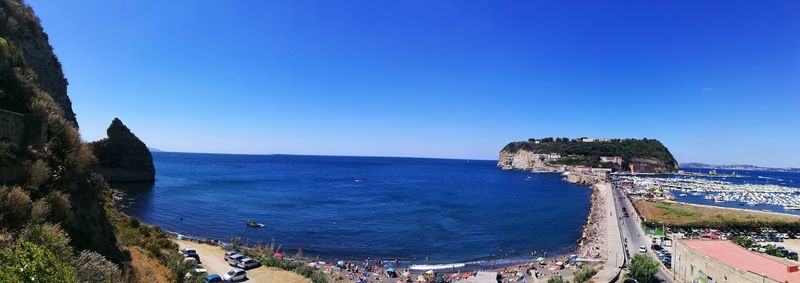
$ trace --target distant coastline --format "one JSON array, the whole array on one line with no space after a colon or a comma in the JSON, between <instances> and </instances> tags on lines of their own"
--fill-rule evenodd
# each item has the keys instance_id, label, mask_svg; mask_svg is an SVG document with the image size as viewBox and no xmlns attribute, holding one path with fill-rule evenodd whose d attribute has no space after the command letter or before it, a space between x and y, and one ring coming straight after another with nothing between
<instances>
[{"instance_id":1,"label":"distant coastline","mask_svg":"<svg viewBox=\"0 0 800 283\"><path fill-rule=\"evenodd\" d=\"M686 163L680 163L678 167L685 168L691 168L714 169L739 170L762 171L792 172L800 172L800 168L788 167L781 168L777 167L767 167L751 165L740 164L736 165L720 165L703 163L695 162L688 162Z\"/></svg>"}]
</instances>

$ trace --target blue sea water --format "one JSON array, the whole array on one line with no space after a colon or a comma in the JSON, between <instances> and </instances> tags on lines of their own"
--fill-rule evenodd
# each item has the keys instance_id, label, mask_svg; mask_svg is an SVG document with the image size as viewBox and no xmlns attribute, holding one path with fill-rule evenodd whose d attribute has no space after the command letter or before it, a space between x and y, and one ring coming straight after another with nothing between
<instances>
[{"instance_id":1,"label":"blue sea water","mask_svg":"<svg viewBox=\"0 0 800 283\"><path fill-rule=\"evenodd\" d=\"M251 244L275 241L285 251L302 250L304 254L330 259L396 258L411 263L449 263L521 258L529 255L532 249L544 250L551 254L567 253L574 250L589 210L591 189L563 182L558 174L537 174L497 169L495 161L401 158L268 155L231 155L157 152L153 154L158 180L152 185L114 184L128 193L122 201L124 212L165 229L192 236L229 242L232 237L239 237ZM265 228L250 228L245 225L247 218L265 224Z\"/></svg>"}]
</instances>

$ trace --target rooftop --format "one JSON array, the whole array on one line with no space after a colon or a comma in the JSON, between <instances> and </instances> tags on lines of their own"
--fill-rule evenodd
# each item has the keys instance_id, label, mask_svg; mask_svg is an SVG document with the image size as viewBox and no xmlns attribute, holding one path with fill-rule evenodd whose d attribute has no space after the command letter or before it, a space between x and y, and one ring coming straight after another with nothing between
<instances>
[{"instance_id":1,"label":"rooftop","mask_svg":"<svg viewBox=\"0 0 800 283\"><path fill-rule=\"evenodd\" d=\"M782 282L800 282L800 272L797 271L797 265L788 263L775 258L771 258L748 250L733 243L728 241L712 240L683 240L682 243L691 248L705 255L725 264L740 270L744 270L765 276L771 279Z\"/></svg>"}]
</instances>

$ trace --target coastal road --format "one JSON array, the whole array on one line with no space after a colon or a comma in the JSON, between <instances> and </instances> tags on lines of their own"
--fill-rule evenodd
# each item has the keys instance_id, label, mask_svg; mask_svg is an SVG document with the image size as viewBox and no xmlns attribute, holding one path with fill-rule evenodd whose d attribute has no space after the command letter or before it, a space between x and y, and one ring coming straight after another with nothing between
<instances>
[{"instance_id":1,"label":"coastal road","mask_svg":"<svg viewBox=\"0 0 800 283\"><path fill-rule=\"evenodd\" d=\"M620 217L622 216L621 221L622 232L627 248L628 259L637 253L640 246L645 246L647 250L647 254L652 258L658 262L660 267L656 275L661 282L674 282L671 271L661 264L656 254L650 250L651 243L651 239L645 235L640 222L640 218L629 199L625 196L624 192L620 189L612 186L614 202ZM622 210L623 206L630 216L625 218Z\"/></svg>"}]
</instances>

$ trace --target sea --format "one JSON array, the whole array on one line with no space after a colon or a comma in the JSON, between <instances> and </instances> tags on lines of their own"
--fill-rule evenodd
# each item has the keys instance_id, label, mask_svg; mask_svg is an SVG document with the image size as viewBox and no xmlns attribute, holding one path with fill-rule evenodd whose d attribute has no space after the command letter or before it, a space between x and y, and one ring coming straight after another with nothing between
<instances>
[{"instance_id":1,"label":"sea","mask_svg":"<svg viewBox=\"0 0 800 283\"><path fill-rule=\"evenodd\" d=\"M775 185L794 188L800 188L800 172L786 171L744 170L714 169L712 168L680 168L686 172L707 173L712 170L716 171L718 176L714 177L706 176L692 178L698 178L726 182L734 184L744 184ZM774 212L788 214L800 215L800 210L788 210L781 206L761 204L751 206L740 202L716 202L712 199L705 199L704 195L696 196L689 195L685 196L676 196L676 201L697 204L752 210ZM728 177L733 174L737 177ZM678 179L683 177L675 176Z\"/></svg>"},{"instance_id":2,"label":"sea","mask_svg":"<svg viewBox=\"0 0 800 283\"><path fill-rule=\"evenodd\" d=\"M197 238L229 242L236 236L251 245L275 243L281 250L292 254L301 249L304 256L330 260L397 259L408 265L443 266L466 263L509 262L529 258L532 250L552 255L573 253L589 212L591 192L590 188L566 183L559 174L505 171L498 168L495 161L416 158L278 155L243 155L154 152L153 158L156 169L156 182L152 184L113 184L114 188L125 193L119 204L124 212L166 230ZM251 228L246 225L247 219L264 224L264 228Z\"/></svg>"}]
</instances>

